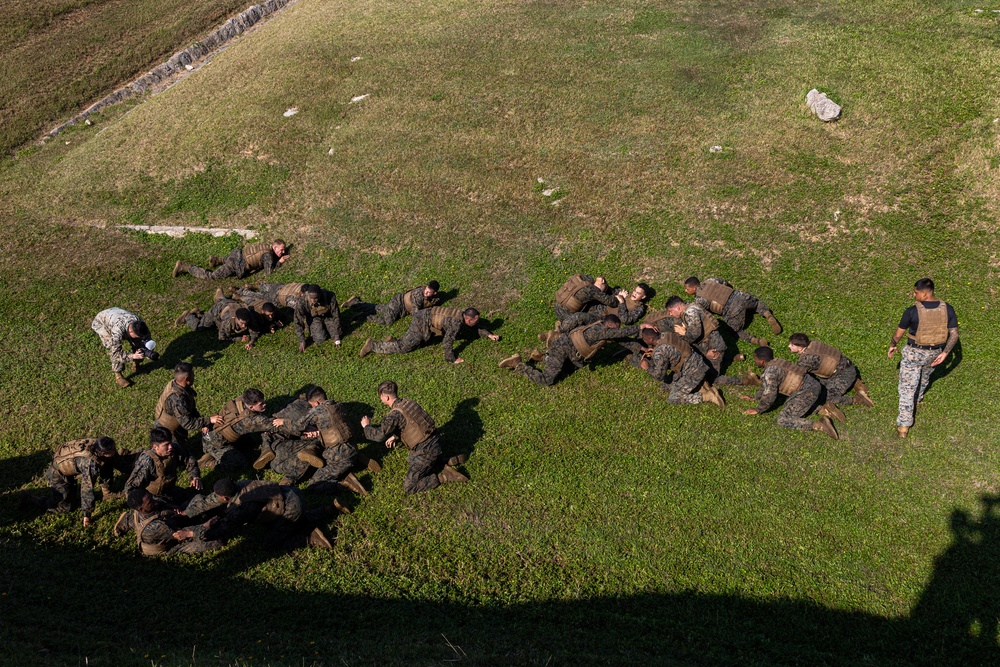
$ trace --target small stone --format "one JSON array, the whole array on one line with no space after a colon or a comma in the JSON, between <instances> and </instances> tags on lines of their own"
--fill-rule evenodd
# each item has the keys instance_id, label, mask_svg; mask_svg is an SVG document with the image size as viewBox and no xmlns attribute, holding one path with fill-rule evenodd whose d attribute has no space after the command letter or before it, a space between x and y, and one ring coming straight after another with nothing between
<instances>
[{"instance_id":1,"label":"small stone","mask_svg":"<svg viewBox=\"0 0 1000 667\"><path fill-rule=\"evenodd\" d=\"M86 121L85 119L85 125L90 126L94 125L93 124L88 118Z\"/></svg>"},{"instance_id":2,"label":"small stone","mask_svg":"<svg viewBox=\"0 0 1000 667\"><path fill-rule=\"evenodd\" d=\"M709 148L710 153L719 153L723 151L723 147L719 145L714 145Z\"/></svg>"},{"instance_id":3,"label":"small stone","mask_svg":"<svg viewBox=\"0 0 1000 667\"><path fill-rule=\"evenodd\" d=\"M812 89L807 94L806 99L806 103L822 122L830 122L839 118L842 108L827 97L825 93L821 93L816 89Z\"/></svg>"},{"instance_id":4,"label":"small stone","mask_svg":"<svg viewBox=\"0 0 1000 667\"><path fill-rule=\"evenodd\" d=\"M187 71L191 71L195 68L189 64L187 64L184 66Z\"/></svg>"},{"instance_id":5,"label":"small stone","mask_svg":"<svg viewBox=\"0 0 1000 667\"><path fill-rule=\"evenodd\" d=\"M328 155L333 156L334 154L334 149L332 148L328 151Z\"/></svg>"},{"instance_id":6,"label":"small stone","mask_svg":"<svg viewBox=\"0 0 1000 667\"><path fill-rule=\"evenodd\" d=\"M356 62L361 60L362 58L362 56L355 56L350 59L350 62Z\"/></svg>"},{"instance_id":7,"label":"small stone","mask_svg":"<svg viewBox=\"0 0 1000 667\"><path fill-rule=\"evenodd\" d=\"M293 116L299 112L297 111L299 111L297 107L291 107L286 110L283 114L284 117L289 117Z\"/></svg>"},{"instance_id":8,"label":"small stone","mask_svg":"<svg viewBox=\"0 0 1000 667\"><path fill-rule=\"evenodd\" d=\"M555 192L555 188L551 188L543 190L541 194L546 197L550 197Z\"/></svg>"},{"instance_id":9,"label":"small stone","mask_svg":"<svg viewBox=\"0 0 1000 667\"><path fill-rule=\"evenodd\" d=\"M361 101L367 98L371 94L362 94L364 95L359 95L354 97L351 99L351 103L356 103Z\"/></svg>"}]
</instances>

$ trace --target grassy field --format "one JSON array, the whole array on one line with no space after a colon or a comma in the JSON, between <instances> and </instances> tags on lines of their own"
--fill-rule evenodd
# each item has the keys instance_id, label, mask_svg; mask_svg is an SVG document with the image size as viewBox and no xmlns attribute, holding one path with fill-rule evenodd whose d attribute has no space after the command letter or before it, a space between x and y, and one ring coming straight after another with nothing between
<instances>
[{"instance_id":1,"label":"grassy field","mask_svg":"<svg viewBox=\"0 0 1000 667\"><path fill-rule=\"evenodd\" d=\"M994 506L1000 487L994 429L999 355L989 336L997 327L998 44L996 14L968 2L639 2L543 3L302 0L179 85L0 164L0 276L0 410L4 416L0 447L0 661L12 664L348 664L987 665L999 661L1000 531ZM447 453L470 451L470 484L404 496L405 455L391 452L380 475L361 475L371 491L339 525L335 549L271 557L245 538L212 555L156 562L136 556L134 541L110 533L122 501L99 503L95 528L83 530L78 515L40 516L16 508L20 491L39 488L53 448L67 439L106 432L131 449L141 447L170 363L194 360L201 411L213 412L248 386L259 386L275 408L310 382L382 419L374 387L391 377L439 421ZM733 391L726 410L669 405L655 382L606 356L545 389L495 366L552 325L551 296L568 274L581 270L606 275L612 284L652 283L659 308L688 275L723 276L768 302L787 330L775 338L761 321L750 328L786 353L787 335L798 330L838 346L857 363L877 403L875 410L850 409L839 441L778 428L775 413L749 418ZM404 332L367 324L347 335L342 349L320 344L299 355L290 330L264 337L252 352L171 327L180 310L210 304L214 285L168 275L176 259L202 262L235 246L236 238L172 240L114 230L122 222L248 226L293 242L293 259L277 274L373 300L434 277L457 292L448 305L477 305L503 340L472 342L461 351L467 363L450 367L436 345L403 357L356 357L365 337ZM914 281L928 274L960 316L962 345L932 385L909 440L895 439L896 365L884 353ZM111 304L143 314L160 344L164 362L119 391L88 322ZM803 105L814 86L845 107L841 121L824 126Z\"/></svg>"},{"instance_id":2,"label":"grassy field","mask_svg":"<svg viewBox=\"0 0 1000 667\"><path fill-rule=\"evenodd\" d=\"M0 101L0 152L6 153L39 136L43 131L78 112L114 88L125 83L207 32L232 14L251 4L245 0L200 0L196 2L168 0L10 0L4 4L0 33Z\"/></svg>"}]
</instances>

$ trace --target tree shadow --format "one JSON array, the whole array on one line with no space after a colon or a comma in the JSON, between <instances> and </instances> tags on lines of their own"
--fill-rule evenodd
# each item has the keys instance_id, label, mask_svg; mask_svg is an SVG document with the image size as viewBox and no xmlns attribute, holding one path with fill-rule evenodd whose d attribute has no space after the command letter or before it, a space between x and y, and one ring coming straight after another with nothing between
<instances>
[{"instance_id":1,"label":"tree shadow","mask_svg":"<svg viewBox=\"0 0 1000 667\"><path fill-rule=\"evenodd\" d=\"M439 427L443 451L446 458L460 454L472 455L475 450L475 444L481 439L485 432L483 422L476 409L481 401L478 397L471 397L458 402L450 420Z\"/></svg>"},{"instance_id":2,"label":"tree shadow","mask_svg":"<svg viewBox=\"0 0 1000 667\"><path fill-rule=\"evenodd\" d=\"M218 340L217 336L204 332L188 331L171 341L161 355L159 362L165 368L172 369L178 363L186 361L196 368L207 368L223 356L223 352L231 344Z\"/></svg>"}]
</instances>

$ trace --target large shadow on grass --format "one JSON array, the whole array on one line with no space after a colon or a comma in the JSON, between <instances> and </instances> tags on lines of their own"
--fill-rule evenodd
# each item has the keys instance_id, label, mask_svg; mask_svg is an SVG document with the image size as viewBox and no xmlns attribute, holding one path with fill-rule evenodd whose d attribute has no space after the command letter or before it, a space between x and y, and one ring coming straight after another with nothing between
<instances>
[{"instance_id":1,"label":"large shadow on grass","mask_svg":"<svg viewBox=\"0 0 1000 667\"><path fill-rule=\"evenodd\" d=\"M183 664L252 664L419 664L538 665L583 664L644 665L1000 665L996 631L1000 588L1000 520L997 516L998 497L984 497L980 517L958 509L952 514L953 544L937 559L931 580L910 617L885 618L867 613L833 610L809 601L675 591L615 597L505 604L469 604L446 600L424 601L384 592L374 596L296 590L294 572L303 567L333 567L334 558L320 551L266 564L290 575L286 588L255 581L254 573L270 555L249 544L237 544L209 557L159 560L127 556L83 545L38 545L32 539L9 538L0 543L0 572L4 573L0 635L7 657L19 664L80 664L103 665Z\"/></svg>"},{"instance_id":2,"label":"large shadow on grass","mask_svg":"<svg viewBox=\"0 0 1000 667\"><path fill-rule=\"evenodd\" d=\"M224 355L224 351L231 344L220 340L214 333L205 331L199 332L189 331L170 341L157 363L168 369L173 369L176 364L185 361L190 363L197 369L207 368Z\"/></svg>"}]
</instances>

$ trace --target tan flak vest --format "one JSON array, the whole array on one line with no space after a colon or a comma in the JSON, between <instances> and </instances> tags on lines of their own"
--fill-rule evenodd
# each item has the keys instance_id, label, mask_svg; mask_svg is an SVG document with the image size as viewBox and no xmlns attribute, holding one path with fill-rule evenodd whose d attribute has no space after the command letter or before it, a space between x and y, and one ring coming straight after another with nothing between
<instances>
[{"instance_id":1,"label":"tan flak vest","mask_svg":"<svg viewBox=\"0 0 1000 667\"><path fill-rule=\"evenodd\" d=\"M584 332L589 329L600 325L602 323L598 322L593 324L581 326L574 329L569 333L570 339L578 353L580 354L584 361L588 361L604 346L607 341L603 339L592 344L586 341Z\"/></svg>"},{"instance_id":2,"label":"tan flak vest","mask_svg":"<svg viewBox=\"0 0 1000 667\"><path fill-rule=\"evenodd\" d=\"M403 295L402 301L405 309L407 313L411 314L415 312L416 308L413 302L412 294L413 290L407 290Z\"/></svg>"},{"instance_id":3,"label":"tan flak vest","mask_svg":"<svg viewBox=\"0 0 1000 667\"><path fill-rule=\"evenodd\" d=\"M582 274L577 274L570 277L556 293L555 298L556 303L562 306L572 313L580 312L583 308L585 304L575 296L578 291L583 288L595 284L583 279Z\"/></svg>"},{"instance_id":4,"label":"tan flak vest","mask_svg":"<svg viewBox=\"0 0 1000 667\"><path fill-rule=\"evenodd\" d=\"M177 476L178 464L176 456L159 457L151 448L144 453L149 455L154 464L154 468L156 473L156 478L146 486L146 490L155 495L160 495L167 489L175 485Z\"/></svg>"},{"instance_id":5,"label":"tan flak vest","mask_svg":"<svg viewBox=\"0 0 1000 667\"><path fill-rule=\"evenodd\" d=\"M247 269L254 271L258 271L263 269L263 259L267 253L272 253L272 244L268 241L246 245L243 250L244 259Z\"/></svg>"},{"instance_id":6,"label":"tan flak vest","mask_svg":"<svg viewBox=\"0 0 1000 667\"><path fill-rule=\"evenodd\" d=\"M625 297L625 304L628 311L634 310L640 304L636 300L635 302L630 295ZM619 311L620 304L615 306L606 306L605 310L605 314L612 314L617 315Z\"/></svg>"},{"instance_id":7,"label":"tan flak vest","mask_svg":"<svg viewBox=\"0 0 1000 667\"><path fill-rule=\"evenodd\" d=\"M251 416L254 413L246 407L241 397L227 402L220 413L222 420L222 425L218 429L219 434L229 443L236 442L240 436L232 427L236 424Z\"/></svg>"},{"instance_id":8,"label":"tan flak vest","mask_svg":"<svg viewBox=\"0 0 1000 667\"><path fill-rule=\"evenodd\" d=\"M275 305L282 307L290 307L290 300L299 297L304 283L288 283L283 285L277 290L275 298L277 302Z\"/></svg>"},{"instance_id":9,"label":"tan flak vest","mask_svg":"<svg viewBox=\"0 0 1000 667\"><path fill-rule=\"evenodd\" d=\"M462 310L458 308L434 307L430 309L431 313L430 318L429 327L432 333L436 335L444 335L445 320L451 318L462 320Z\"/></svg>"},{"instance_id":10,"label":"tan flak vest","mask_svg":"<svg viewBox=\"0 0 1000 667\"><path fill-rule=\"evenodd\" d=\"M159 512L152 512L147 517L143 518L138 510L133 510L133 524L135 531L138 545L142 554L146 556L151 556L160 555L166 552L170 547L166 544L156 544L144 543L141 537L144 530L150 523L159 518Z\"/></svg>"},{"instance_id":11,"label":"tan flak vest","mask_svg":"<svg viewBox=\"0 0 1000 667\"><path fill-rule=\"evenodd\" d=\"M947 303L939 300L939 305L935 308L930 309L925 307L921 301L916 303L918 322L916 334L908 334L908 338L915 344L920 346L931 347L944 345L948 338L948 322Z\"/></svg>"},{"instance_id":12,"label":"tan flak vest","mask_svg":"<svg viewBox=\"0 0 1000 667\"><path fill-rule=\"evenodd\" d=\"M391 409L402 414L405 420L405 424L399 436L408 449L412 449L433 435L436 429L433 419L414 400L403 398L397 398Z\"/></svg>"},{"instance_id":13,"label":"tan flak vest","mask_svg":"<svg viewBox=\"0 0 1000 667\"><path fill-rule=\"evenodd\" d=\"M79 474L74 464L74 459L81 457L96 460L95 456L89 448L96 442L96 439L79 439L62 444L55 452L52 465L58 472L64 476L74 476Z\"/></svg>"},{"instance_id":14,"label":"tan flak vest","mask_svg":"<svg viewBox=\"0 0 1000 667\"><path fill-rule=\"evenodd\" d=\"M671 317L666 309L648 313L642 322L655 325Z\"/></svg>"},{"instance_id":15,"label":"tan flak vest","mask_svg":"<svg viewBox=\"0 0 1000 667\"><path fill-rule=\"evenodd\" d=\"M696 296L703 298L709 302L711 312L717 314L722 314L727 301L735 290L731 286L715 281L707 281L704 283L700 284L696 291Z\"/></svg>"},{"instance_id":16,"label":"tan flak vest","mask_svg":"<svg viewBox=\"0 0 1000 667\"><path fill-rule=\"evenodd\" d=\"M806 372L804 368L786 360L776 358L767 363L768 366L775 365L785 371L785 376L778 388L778 392L783 395L790 396L797 392L801 387L802 382Z\"/></svg>"},{"instance_id":17,"label":"tan flak vest","mask_svg":"<svg viewBox=\"0 0 1000 667\"><path fill-rule=\"evenodd\" d=\"M711 333L719 328L718 320L709 312L697 304L690 304L686 309L696 308L700 315L702 327L702 336L699 341L706 340L710 333Z\"/></svg>"},{"instance_id":18,"label":"tan flak vest","mask_svg":"<svg viewBox=\"0 0 1000 667\"><path fill-rule=\"evenodd\" d=\"M232 303L225 306L219 315L220 322L227 319L234 319L237 311L243 307L243 305L238 303Z\"/></svg>"},{"instance_id":19,"label":"tan flak vest","mask_svg":"<svg viewBox=\"0 0 1000 667\"><path fill-rule=\"evenodd\" d=\"M320 430L320 437L324 447L332 447L349 441L352 436L352 431L347 418L346 412L342 405L331 401L323 405L329 416L331 424L329 427Z\"/></svg>"},{"instance_id":20,"label":"tan flak vest","mask_svg":"<svg viewBox=\"0 0 1000 667\"><path fill-rule=\"evenodd\" d=\"M264 505L260 514L255 520L261 523L270 523L283 516L285 509L284 489L277 483L265 480L252 480L245 485L232 501L234 505L250 502L263 502Z\"/></svg>"},{"instance_id":21,"label":"tan flak vest","mask_svg":"<svg viewBox=\"0 0 1000 667\"><path fill-rule=\"evenodd\" d=\"M181 426L178 420L172 415L165 411L166 402L170 396L176 393L184 393L184 389L176 385L173 380L170 380L162 392L156 405L154 411L154 420L162 426L173 432L177 431Z\"/></svg>"},{"instance_id":22,"label":"tan flak vest","mask_svg":"<svg viewBox=\"0 0 1000 667\"><path fill-rule=\"evenodd\" d=\"M842 353L836 348L819 341L813 340L800 354L808 354L818 356L820 360L819 367L812 373L817 377L824 379L830 378L836 371L842 357Z\"/></svg>"},{"instance_id":23,"label":"tan flak vest","mask_svg":"<svg viewBox=\"0 0 1000 667\"><path fill-rule=\"evenodd\" d=\"M674 332L669 331L663 332L657 342L655 348L664 345L669 345L675 348L680 354L680 361L669 369L678 374L694 350L689 343L683 338Z\"/></svg>"}]
</instances>

